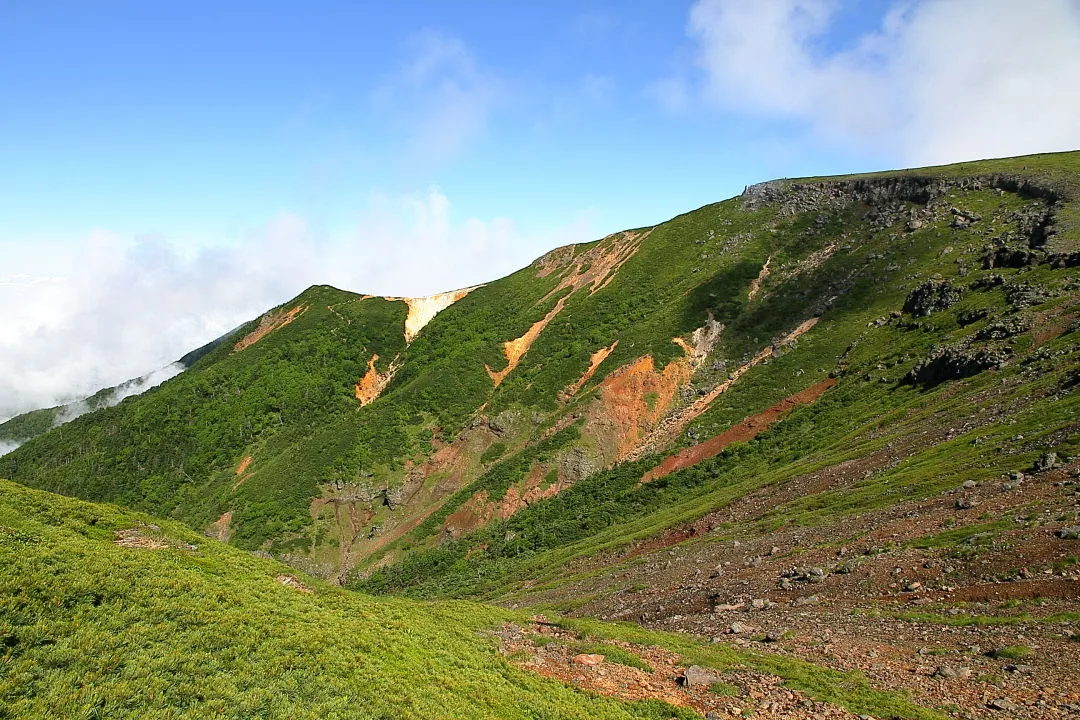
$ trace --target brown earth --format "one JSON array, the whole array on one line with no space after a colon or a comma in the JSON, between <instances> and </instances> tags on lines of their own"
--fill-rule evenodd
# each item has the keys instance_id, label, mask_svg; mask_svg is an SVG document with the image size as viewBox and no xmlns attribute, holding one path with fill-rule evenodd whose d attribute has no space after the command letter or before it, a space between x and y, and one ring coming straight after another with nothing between
<instances>
[{"instance_id":1,"label":"brown earth","mask_svg":"<svg viewBox=\"0 0 1080 720\"><path fill-rule=\"evenodd\" d=\"M670 444L683 430L688 424L705 412L714 401L748 371L773 355L775 346L770 344L747 362L731 373L728 379L720 383L709 392L695 401L664 418L662 422L639 443L625 454L624 459L635 460ZM783 345L792 342L815 326L820 318L812 317L802 323L775 345Z\"/></svg>"},{"instance_id":2,"label":"brown earth","mask_svg":"<svg viewBox=\"0 0 1080 720\"><path fill-rule=\"evenodd\" d=\"M781 419L799 404L812 404L828 389L836 384L836 379L828 378L812 386L792 395L762 412L749 417L725 431L704 442L683 450L665 459L661 464L645 473L642 479L643 483L695 465L703 460L716 456L733 442L748 442Z\"/></svg>"},{"instance_id":3,"label":"brown earth","mask_svg":"<svg viewBox=\"0 0 1080 720\"><path fill-rule=\"evenodd\" d=\"M364 376L355 386L355 396L361 408L374 401L389 384L395 375L398 368L396 361L391 363L386 372L378 373L375 364L379 358L379 354L373 354L368 363L368 369Z\"/></svg>"},{"instance_id":4,"label":"brown earth","mask_svg":"<svg viewBox=\"0 0 1080 720\"><path fill-rule=\"evenodd\" d=\"M491 501L488 493L485 489L474 495L456 511L448 516L443 525L443 531L455 537L470 532L486 525L496 518L504 520L532 504L560 492L569 485L561 477L545 487L543 483L550 468L547 464L539 463L533 466L522 481L508 489L500 501Z\"/></svg>"},{"instance_id":5,"label":"brown earth","mask_svg":"<svg viewBox=\"0 0 1080 720\"><path fill-rule=\"evenodd\" d=\"M763 283L768 277L770 273L769 267L772 259L771 255L766 261L756 278L751 281L748 293L748 301L753 301L759 292Z\"/></svg>"},{"instance_id":6,"label":"brown earth","mask_svg":"<svg viewBox=\"0 0 1080 720\"><path fill-rule=\"evenodd\" d=\"M913 455L922 446L947 440L958 419L943 416L938 427L925 425L876 452L752 491L698 520L627 547L570 563L562 586L515 598L526 605L573 604L573 613L611 620L630 620L651 628L681 632L809 661L838 670L863 672L877 688L906 692L925 707L961 707L960 718L1080 718L1080 662L1080 647L1068 637L1080 635L1080 541L1059 539L1056 529L1080 521L1080 462L1029 476L1013 490L989 479L972 488L957 488L927 499L898 500L887 507L854 515L839 515L818 526L783 525L768 532L757 522L785 503L836 488L855 485ZM979 542L921 548L915 546L923 537L1001 518L1009 524ZM1013 660L990 656L992 649L1015 646L1027 648L1030 656ZM997 699L1007 699L1018 707L1007 713L990 707ZM978 504L975 510L957 509L956 500L963 495ZM742 634L729 631L735 620L753 629ZM769 643L760 641L767 632L784 639ZM803 569L785 580L794 567Z\"/></svg>"},{"instance_id":7,"label":"brown earth","mask_svg":"<svg viewBox=\"0 0 1080 720\"><path fill-rule=\"evenodd\" d=\"M616 641L589 644L589 648L599 652L581 653L579 649L580 638L576 634L546 622L537 622L525 627L510 623L497 630L502 652L519 668L572 685L586 691L626 701L659 700L678 707L690 708L707 717L730 718L749 717L777 720L792 718L830 718L854 720L857 716L836 706L815 701L800 692L785 687L780 678L740 667L716 674L727 687L728 694L718 694L705 685L688 686L684 681L687 665L678 654L653 646L644 646ZM629 652L649 670L613 662L602 651L609 646L614 657Z\"/></svg>"},{"instance_id":8,"label":"brown earth","mask_svg":"<svg viewBox=\"0 0 1080 720\"><path fill-rule=\"evenodd\" d=\"M309 306L305 305L299 305L289 310L281 309L269 312L263 315L258 326L234 345L234 352L239 352L254 344L270 333L290 323L297 317L307 310Z\"/></svg>"},{"instance_id":9,"label":"brown earth","mask_svg":"<svg viewBox=\"0 0 1080 720\"><path fill-rule=\"evenodd\" d=\"M495 387L499 386L503 380L519 363L522 358L549 323L564 308L566 297L558 299L555 305L543 318L532 325L524 335L516 339L504 342L504 353L507 359L507 366L502 370L497 372L485 365L486 370L493 382Z\"/></svg>"},{"instance_id":10,"label":"brown earth","mask_svg":"<svg viewBox=\"0 0 1080 720\"><path fill-rule=\"evenodd\" d=\"M236 467L235 474L238 476L242 475L244 472L250 465L253 459L252 456L246 456L241 462L237 468Z\"/></svg>"},{"instance_id":11,"label":"brown earth","mask_svg":"<svg viewBox=\"0 0 1080 720\"><path fill-rule=\"evenodd\" d=\"M232 533L231 524L234 513L230 510L222 514L211 526L209 534L212 537L222 542L227 542Z\"/></svg>"},{"instance_id":12,"label":"brown earth","mask_svg":"<svg viewBox=\"0 0 1080 720\"><path fill-rule=\"evenodd\" d=\"M639 444L641 438L659 422L673 402L679 389L689 381L691 373L688 363L683 359L670 362L663 370L657 371L652 356L645 356L609 374L597 387L597 398L585 412L585 434L600 439L603 444L610 446L611 462L620 460Z\"/></svg>"},{"instance_id":13,"label":"brown earth","mask_svg":"<svg viewBox=\"0 0 1080 720\"><path fill-rule=\"evenodd\" d=\"M539 266L538 277L544 277L559 270L565 273L559 284L540 301L541 303L570 287L571 293L590 285L590 295L610 283L621 266L633 256L644 240L653 230L643 232L625 231L608 236L575 258L573 246L555 249L544 256L537 262Z\"/></svg>"},{"instance_id":14,"label":"brown earth","mask_svg":"<svg viewBox=\"0 0 1080 720\"><path fill-rule=\"evenodd\" d=\"M589 367L579 380L567 388L563 394L564 399L571 397L577 393L593 376L601 364L614 350L620 342L617 340L609 346L598 350L591 355Z\"/></svg>"}]
</instances>

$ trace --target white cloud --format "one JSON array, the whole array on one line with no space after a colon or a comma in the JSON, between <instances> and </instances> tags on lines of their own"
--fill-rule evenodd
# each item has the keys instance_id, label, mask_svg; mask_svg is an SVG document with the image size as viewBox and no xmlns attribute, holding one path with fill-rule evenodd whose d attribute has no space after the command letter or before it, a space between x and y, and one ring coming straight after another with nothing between
<instances>
[{"instance_id":1,"label":"white cloud","mask_svg":"<svg viewBox=\"0 0 1080 720\"><path fill-rule=\"evenodd\" d=\"M409 41L409 59L374 94L375 105L395 124L404 129L408 137L408 159L421 164L436 164L446 160L459 152L485 130L489 115L499 101L503 91L502 83L494 74L479 66L467 45L459 38L431 30L417 34Z\"/></svg>"},{"instance_id":2,"label":"white cloud","mask_svg":"<svg viewBox=\"0 0 1080 720\"><path fill-rule=\"evenodd\" d=\"M840 0L774 0L750 3L739 0L699 0L690 11L687 31L696 44L700 76L666 78L654 85L654 95L674 106L690 84L695 95L725 109L765 117L806 121L821 137L860 149L887 153L917 164L1080 148L1080 8L1076 0L927 0L893 3L877 30L855 38L839 48L829 49Z\"/></svg>"},{"instance_id":3,"label":"white cloud","mask_svg":"<svg viewBox=\"0 0 1080 720\"><path fill-rule=\"evenodd\" d=\"M8 441L0 441L0 456L6 455L14 450L19 447L20 443Z\"/></svg>"},{"instance_id":4,"label":"white cloud","mask_svg":"<svg viewBox=\"0 0 1080 720\"><path fill-rule=\"evenodd\" d=\"M0 283L0 305L6 309L0 328L0 420L29 409L58 405L159 368L314 284L330 284L348 290L382 295L419 296L489 281L520 268L554 245L593 239L587 218L580 218L555 233L540 235L521 232L508 218L455 220L449 199L436 189L421 194L375 197L356 219L353 230L339 237L321 237L298 215L284 213L230 245L194 249L158 236L128 241L101 230L59 251L56 245L31 246L0 243L0 267L9 272Z\"/></svg>"},{"instance_id":5,"label":"white cloud","mask_svg":"<svg viewBox=\"0 0 1080 720\"><path fill-rule=\"evenodd\" d=\"M94 409L115 406L125 399L142 393L180 374L185 368L180 362L174 362L165 367L151 372L143 376L126 381L117 386L107 397L91 406L84 398L67 404L54 418L53 427L64 424Z\"/></svg>"}]
</instances>

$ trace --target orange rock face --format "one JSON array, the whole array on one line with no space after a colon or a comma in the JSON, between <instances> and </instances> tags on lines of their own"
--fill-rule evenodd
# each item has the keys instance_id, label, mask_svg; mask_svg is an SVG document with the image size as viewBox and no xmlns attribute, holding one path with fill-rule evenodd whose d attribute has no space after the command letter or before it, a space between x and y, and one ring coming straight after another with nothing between
<instances>
[{"instance_id":1,"label":"orange rock face","mask_svg":"<svg viewBox=\"0 0 1080 720\"><path fill-rule=\"evenodd\" d=\"M391 381L398 368L393 362L385 373L379 373L374 365L379 358L379 354L374 354L369 360L368 369L364 376L355 386L355 396L361 407L368 405L376 399Z\"/></svg>"}]
</instances>

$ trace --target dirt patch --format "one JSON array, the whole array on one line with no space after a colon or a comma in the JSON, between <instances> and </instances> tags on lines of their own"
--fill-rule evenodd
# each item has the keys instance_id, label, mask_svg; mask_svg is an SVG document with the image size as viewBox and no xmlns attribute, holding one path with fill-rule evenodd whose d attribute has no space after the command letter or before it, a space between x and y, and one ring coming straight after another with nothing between
<instances>
[{"instance_id":1,"label":"dirt patch","mask_svg":"<svg viewBox=\"0 0 1080 720\"><path fill-rule=\"evenodd\" d=\"M535 464L522 481L508 489L500 501L492 501L486 490L476 493L456 511L447 517L443 526L444 531L452 536L459 536L477 529L486 525L496 518L505 520L537 501L553 496L570 485L561 476L555 481L545 486L544 481L549 469L548 464Z\"/></svg>"},{"instance_id":2,"label":"dirt patch","mask_svg":"<svg viewBox=\"0 0 1080 720\"><path fill-rule=\"evenodd\" d=\"M671 362L661 371L657 371L652 356L645 356L608 375L598 386L597 399L586 412L586 434L601 439L601 444L606 446L605 456L611 461L621 460L640 443L642 437L659 422L673 402L680 387L689 381L691 373L688 363L683 359Z\"/></svg>"},{"instance_id":3,"label":"dirt patch","mask_svg":"<svg viewBox=\"0 0 1080 720\"><path fill-rule=\"evenodd\" d=\"M565 400L576 394L593 376L601 364L614 350L618 344L617 340L609 346L601 349L592 354L590 358L590 366L579 380L565 390L563 394Z\"/></svg>"},{"instance_id":4,"label":"dirt patch","mask_svg":"<svg viewBox=\"0 0 1080 720\"><path fill-rule=\"evenodd\" d=\"M596 245L577 256L563 254L559 248L540 259L540 277L545 276L557 268L563 268L565 273L559 284L540 301L542 303L569 287L573 293L589 285L591 294L607 286L624 263L634 255L642 242L653 231L650 229L644 232L625 231L608 236Z\"/></svg>"},{"instance_id":5,"label":"dirt patch","mask_svg":"<svg viewBox=\"0 0 1080 720\"><path fill-rule=\"evenodd\" d=\"M143 530L136 528L116 531L116 539L113 543L121 547L149 550L166 549L169 545L145 534Z\"/></svg>"},{"instance_id":6,"label":"dirt patch","mask_svg":"<svg viewBox=\"0 0 1080 720\"><path fill-rule=\"evenodd\" d=\"M659 647L646 647L618 641L590 642L588 646L592 652L582 653L579 636L553 625L539 622L524 628L512 623L502 626L497 632L502 651L519 668L607 697L613 697L624 701L659 700L678 707L690 708L707 717L740 717L747 710L756 718L767 719L817 717L852 719L856 716L832 705L816 702L802 694L784 687L780 678L740 667L723 673L697 667L700 673L713 675L728 686L729 695L716 694L705 684L690 685L686 684L687 667L679 655ZM606 647L612 658L634 656L636 667L612 661L604 652Z\"/></svg>"},{"instance_id":7,"label":"dirt patch","mask_svg":"<svg viewBox=\"0 0 1080 720\"><path fill-rule=\"evenodd\" d=\"M762 285L768 277L770 273L769 267L772 259L771 255L766 261L756 278L750 284L748 295L748 301L753 301L760 291Z\"/></svg>"},{"instance_id":8,"label":"dirt patch","mask_svg":"<svg viewBox=\"0 0 1080 720\"><path fill-rule=\"evenodd\" d=\"M290 323L308 309L309 305L299 305L289 310L281 309L264 314L255 330L248 334L234 345L234 352L239 352L256 343L270 333Z\"/></svg>"},{"instance_id":9,"label":"dirt patch","mask_svg":"<svg viewBox=\"0 0 1080 720\"><path fill-rule=\"evenodd\" d=\"M670 444L688 424L705 412L715 399L726 391L748 371L773 355L775 346L790 343L814 327L819 320L817 316L803 322L780 341L763 349L746 363L732 372L728 379L720 383L708 393L664 419L644 440L625 455L626 460L635 460Z\"/></svg>"},{"instance_id":10,"label":"dirt patch","mask_svg":"<svg viewBox=\"0 0 1080 720\"><path fill-rule=\"evenodd\" d=\"M389 384L398 370L397 359L391 363L386 372L379 373L374 365L379 358L379 354L374 354L369 360L368 369L364 376L355 386L355 396L359 403L360 407L366 406L378 398L381 393Z\"/></svg>"},{"instance_id":11,"label":"dirt patch","mask_svg":"<svg viewBox=\"0 0 1080 720\"><path fill-rule=\"evenodd\" d=\"M491 378L495 387L499 386L503 380L519 363L522 358L549 323L564 308L566 296L558 300L553 308L540 320L533 324L527 332L521 337L504 343L504 353L507 359L507 365L502 371L495 371L485 364L485 369Z\"/></svg>"},{"instance_id":12,"label":"dirt patch","mask_svg":"<svg viewBox=\"0 0 1080 720\"><path fill-rule=\"evenodd\" d=\"M301 592L309 594L313 592L311 588L299 580L296 576L292 575L283 574L276 576L275 580L279 583L285 586Z\"/></svg>"},{"instance_id":13,"label":"dirt patch","mask_svg":"<svg viewBox=\"0 0 1080 720\"><path fill-rule=\"evenodd\" d=\"M235 471L235 474L238 476L242 475L247 468L249 467L253 460L252 456L246 456L241 462Z\"/></svg>"},{"instance_id":14,"label":"dirt patch","mask_svg":"<svg viewBox=\"0 0 1080 720\"><path fill-rule=\"evenodd\" d=\"M667 458L659 465L646 473L642 479L644 483L692 466L704 460L720 454L726 447L735 442L748 442L781 419L798 405L813 403L828 389L836 384L836 379L828 378L785 399L762 412L749 417L725 431L704 442L683 450Z\"/></svg>"},{"instance_id":15,"label":"dirt patch","mask_svg":"<svg viewBox=\"0 0 1080 720\"><path fill-rule=\"evenodd\" d=\"M211 525L210 531L209 535L214 538L222 542L227 542L232 533L231 524L233 516L232 510L224 512L221 517Z\"/></svg>"},{"instance_id":16,"label":"dirt patch","mask_svg":"<svg viewBox=\"0 0 1080 720\"><path fill-rule=\"evenodd\" d=\"M1062 308L1055 308L1036 315L1032 332L1033 342L1033 349L1059 337L1068 331L1077 316L1076 312L1068 313L1062 313Z\"/></svg>"}]
</instances>

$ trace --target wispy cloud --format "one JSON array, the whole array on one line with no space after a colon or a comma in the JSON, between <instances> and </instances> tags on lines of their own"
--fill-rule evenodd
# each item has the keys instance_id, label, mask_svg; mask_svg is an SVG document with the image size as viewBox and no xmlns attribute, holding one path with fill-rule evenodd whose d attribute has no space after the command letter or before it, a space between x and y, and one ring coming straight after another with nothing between
<instances>
[{"instance_id":1,"label":"wispy cloud","mask_svg":"<svg viewBox=\"0 0 1080 720\"><path fill-rule=\"evenodd\" d=\"M480 66L469 47L459 37L432 30L426 30L415 35L408 44L408 58L375 92L373 97L376 107L406 132L408 147L407 156L413 162L424 164L438 164L451 158L482 134L487 126L489 115L503 96L504 84L494 73Z\"/></svg>"},{"instance_id":2,"label":"wispy cloud","mask_svg":"<svg viewBox=\"0 0 1080 720\"><path fill-rule=\"evenodd\" d=\"M351 231L335 237L320 236L301 216L285 212L245 234L238 243L192 251L180 242L161 237L141 237L132 242L101 230L70 246L65 256L55 258L66 270L67 279L37 282L34 278L0 287L5 319L0 326L0 421L21 411L65 403L161 367L314 284L331 284L344 289L383 295L424 295L488 281L519 268L557 244L593 239L589 217L579 217L557 231L541 235L522 231L508 218L455 218L450 200L436 188L422 193L373 197L356 217ZM54 258L56 247L43 245L42 258L22 258L35 267L47 267Z\"/></svg>"},{"instance_id":3,"label":"wispy cloud","mask_svg":"<svg viewBox=\"0 0 1080 720\"><path fill-rule=\"evenodd\" d=\"M752 116L805 122L820 137L856 149L889 154L914 164L1080 148L1080 38L1080 5L1073 0L1043 0L1021 3L1010 0L927 0L893 3L876 29L838 47L828 48L841 3L837 0L783 0L749 3L738 0L699 0L689 12L688 33L696 47L697 71L661 79L652 93L674 109L693 101Z\"/></svg>"}]
</instances>

